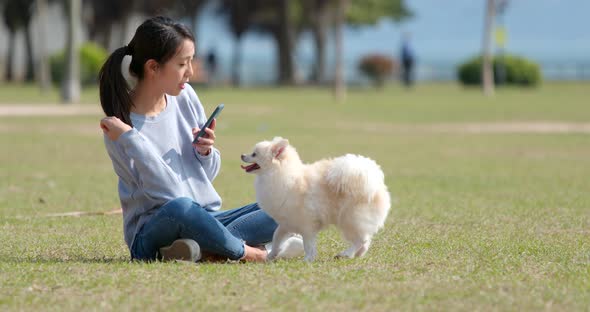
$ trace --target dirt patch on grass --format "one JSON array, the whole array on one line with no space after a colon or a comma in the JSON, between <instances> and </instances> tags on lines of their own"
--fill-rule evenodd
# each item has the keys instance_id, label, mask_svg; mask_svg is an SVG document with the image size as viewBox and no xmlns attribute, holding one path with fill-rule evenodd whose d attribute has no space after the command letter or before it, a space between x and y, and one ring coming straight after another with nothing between
<instances>
[{"instance_id":1,"label":"dirt patch on grass","mask_svg":"<svg viewBox=\"0 0 590 312\"><path fill-rule=\"evenodd\" d=\"M553 122L549 121L543 121L539 122L502 122L480 123L443 124L438 124L427 126L430 130L438 132L454 132L477 133L590 133L590 123Z\"/></svg>"},{"instance_id":2,"label":"dirt patch on grass","mask_svg":"<svg viewBox=\"0 0 590 312\"><path fill-rule=\"evenodd\" d=\"M95 123L76 124L45 124L41 126L26 124L0 124L0 133L27 133L60 134L65 134L67 133L91 136L102 136L102 131L99 127L99 118Z\"/></svg>"},{"instance_id":3,"label":"dirt patch on grass","mask_svg":"<svg viewBox=\"0 0 590 312\"><path fill-rule=\"evenodd\" d=\"M81 105L74 104L70 105L4 105L0 106L0 117L19 116L69 116L92 115L97 115L102 114L101 108L96 105Z\"/></svg>"},{"instance_id":4,"label":"dirt patch on grass","mask_svg":"<svg viewBox=\"0 0 590 312\"><path fill-rule=\"evenodd\" d=\"M367 132L377 132L381 133L385 132L412 133L460 133L475 134L498 133L536 133L540 134L559 133L579 133L590 134L590 123L561 122L549 121L519 121L517 122L471 122L419 124L368 123L360 126L360 130ZM344 128L349 129L351 124L348 123L337 126Z\"/></svg>"},{"instance_id":5,"label":"dirt patch on grass","mask_svg":"<svg viewBox=\"0 0 590 312\"><path fill-rule=\"evenodd\" d=\"M468 122L446 123L414 124L386 123L366 123L358 125L358 130L369 132L433 133L463 133L474 134L497 133L537 133L541 134L560 133L577 133L590 134L590 122L535 121L508 121L506 122ZM69 116L102 115L100 107L95 105L3 105L0 108L0 117L21 116ZM260 115L270 114L274 109L253 105L239 114ZM335 123L336 128L350 129L350 122ZM85 127L82 132L87 133L95 133L94 125L92 129ZM1 132L11 131L7 127L0 127Z\"/></svg>"}]
</instances>

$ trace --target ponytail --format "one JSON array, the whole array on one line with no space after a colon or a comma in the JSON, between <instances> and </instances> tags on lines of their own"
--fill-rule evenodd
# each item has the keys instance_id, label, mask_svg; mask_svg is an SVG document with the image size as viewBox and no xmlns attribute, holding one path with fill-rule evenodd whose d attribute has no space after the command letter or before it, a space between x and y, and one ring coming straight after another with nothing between
<instances>
[{"instance_id":1,"label":"ponytail","mask_svg":"<svg viewBox=\"0 0 590 312\"><path fill-rule=\"evenodd\" d=\"M173 57L184 40L195 41L191 31L185 26L165 17L158 16L147 20L139 26L128 46L117 49L109 56L99 73L99 88L101 105L106 116L114 116L133 127L130 115L131 109L134 105L131 98L130 93L136 83L144 78L144 66L148 60L152 59L163 65ZM123 62L126 55L131 55L131 63ZM127 80L124 75L130 74Z\"/></svg>"},{"instance_id":2,"label":"ponytail","mask_svg":"<svg viewBox=\"0 0 590 312\"><path fill-rule=\"evenodd\" d=\"M121 66L124 57L128 54L129 49L125 46L118 49L113 52L106 61L99 73L99 89L101 106L106 116L114 116L118 118L128 125L133 126L130 117L130 111L133 103L129 93L131 91L127 82L122 73Z\"/></svg>"}]
</instances>

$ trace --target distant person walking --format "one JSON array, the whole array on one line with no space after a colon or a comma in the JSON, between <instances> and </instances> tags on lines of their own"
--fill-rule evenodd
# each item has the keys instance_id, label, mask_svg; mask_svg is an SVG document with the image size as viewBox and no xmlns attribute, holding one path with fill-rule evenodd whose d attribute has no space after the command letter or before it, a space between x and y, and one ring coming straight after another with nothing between
<instances>
[{"instance_id":1,"label":"distant person walking","mask_svg":"<svg viewBox=\"0 0 590 312\"><path fill-rule=\"evenodd\" d=\"M408 87L412 86L414 82L414 72L413 74L415 63L415 57L414 52L409 42L409 36L407 33L402 40L401 49L402 80L405 86Z\"/></svg>"}]
</instances>

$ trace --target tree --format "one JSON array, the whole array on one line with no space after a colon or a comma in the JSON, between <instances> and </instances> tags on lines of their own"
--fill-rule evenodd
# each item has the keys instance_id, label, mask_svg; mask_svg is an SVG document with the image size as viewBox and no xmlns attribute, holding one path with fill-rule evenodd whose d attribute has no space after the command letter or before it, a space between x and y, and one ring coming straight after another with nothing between
<instances>
[{"instance_id":1,"label":"tree","mask_svg":"<svg viewBox=\"0 0 590 312\"><path fill-rule=\"evenodd\" d=\"M6 57L6 67L4 77L6 81L13 81L13 65L15 46L15 41L16 33L19 27L18 23L18 19L14 18L17 16L11 12L14 8L12 3L10 3L15 1L10 1L6 0L3 7L3 20L8 31L8 49Z\"/></svg>"},{"instance_id":2,"label":"tree","mask_svg":"<svg viewBox=\"0 0 590 312\"><path fill-rule=\"evenodd\" d=\"M489 96L494 95L494 78L492 58L492 47L491 40L495 14L495 9L496 5L494 0L487 0L486 5L484 23L484 29L482 47L483 60L482 65L482 83L483 91L484 95Z\"/></svg>"},{"instance_id":3,"label":"tree","mask_svg":"<svg viewBox=\"0 0 590 312\"><path fill-rule=\"evenodd\" d=\"M49 61L47 53L46 38L45 34L43 33L48 25L47 18L47 0L36 0L36 9L39 21L39 33L41 34L38 39L39 63L37 77L42 92L45 92L50 89L51 85L51 78L49 66Z\"/></svg>"},{"instance_id":4,"label":"tree","mask_svg":"<svg viewBox=\"0 0 590 312\"><path fill-rule=\"evenodd\" d=\"M352 25L360 25L375 24L382 18L390 18L397 22L401 21L412 16L412 12L406 7L404 0L337 0L335 40L336 45L335 52L335 58L336 62L334 84L334 93L337 100L343 100L345 95L345 90L343 62L343 47L342 30L345 20Z\"/></svg>"},{"instance_id":5,"label":"tree","mask_svg":"<svg viewBox=\"0 0 590 312\"><path fill-rule=\"evenodd\" d=\"M145 13L150 16L163 15L170 16L174 18L188 18L191 30L196 32L197 18L207 0L142 0L140 1L136 1L136 5L135 9L140 12Z\"/></svg>"},{"instance_id":6,"label":"tree","mask_svg":"<svg viewBox=\"0 0 590 312\"><path fill-rule=\"evenodd\" d=\"M325 56L327 35L329 23L329 11L332 0L302 0L303 14L306 19L304 22L308 23L312 34L315 46L314 57L315 61L310 81L314 83L322 83L325 79L326 54Z\"/></svg>"},{"instance_id":7,"label":"tree","mask_svg":"<svg viewBox=\"0 0 590 312\"><path fill-rule=\"evenodd\" d=\"M277 28L275 35L277 41L279 53L279 66L280 70L278 79L280 84L293 84L295 83L293 55L295 47L293 40L294 32L293 26L291 22L291 18L289 14L289 0L277 0L277 6L278 16L279 18Z\"/></svg>"},{"instance_id":8,"label":"tree","mask_svg":"<svg viewBox=\"0 0 590 312\"><path fill-rule=\"evenodd\" d=\"M30 24L33 12L33 0L5 0L3 11L4 15L4 22L9 32L9 49L7 55L5 79L9 81L13 80L13 66L14 56L15 38L16 34L19 30L23 29L25 33L26 55L26 69L25 80L32 81L34 77L33 70L34 67L32 42Z\"/></svg>"},{"instance_id":9,"label":"tree","mask_svg":"<svg viewBox=\"0 0 590 312\"><path fill-rule=\"evenodd\" d=\"M235 12L230 20L232 30L237 40L236 49L239 49L239 42L245 30L252 30L270 34L275 40L277 44L278 66L278 83L283 84L291 84L295 82L295 75L293 57L295 49L295 35L298 29L296 25L305 25L298 30L307 27L311 28L316 44L316 64L313 76L315 82L322 82L325 71L325 46L328 28L333 16L339 14L329 14L336 12L339 8L338 4L345 3L340 14L341 18L333 18L337 21L341 21L335 26L337 33L341 33L341 28L345 21L359 25L377 22L382 17L390 17L397 21L410 16L410 12L406 7L403 0L302 0L298 1L278 0L246 0L222 1L222 11L229 12L238 5L248 8L244 12L248 12L245 16ZM342 65L342 48L337 53L337 62ZM343 78L343 66L339 65L336 75ZM341 36L335 40L340 47L342 47L342 37Z\"/></svg>"},{"instance_id":10,"label":"tree","mask_svg":"<svg viewBox=\"0 0 590 312\"><path fill-rule=\"evenodd\" d=\"M373 25L383 18L389 18L396 22L400 22L413 16L413 14L406 5L404 0L351 0L349 10L347 10L347 22L352 25Z\"/></svg>"},{"instance_id":11,"label":"tree","mask_svg":"<svg viewBox=\"0 0 590 312\"><path fill-rule=\"evenodd\" d=\"M79 18L81 15L81 0L68 0L68 6L67 4L68 14L67 36L66 53L66 60L67 60L64 80L63 80L61 96L64 103L69 103L78 102L80 98L80 92L81 86L79 68L80 68L77 38L77 32L80 28Z\"/></svg>"},{"instance_id":12,"label":"tree","mask_svg":"<svg viewBox=\"0 0 590 312\"><path fill-rule=\"evenodd\" d=\"M125 45L125 33L127 29L127 23L134 10L136 4L139 4L138 0L84 0L83 4L90 9L91 14L85 15L85 23L87 26L90 39L109 49L110 44L112 39L113 27L118 24L120 25L122 37L118 40L120 46ZM149 7L151 0L144 0L140 2L145 5L142 7ZM68 2L71 0L65 0Z\"/></svg>"},{"instance_id":13,"label":"tree","mask_svg":"<svg viewBox=\"0 0 590 312\"><path fill-rule=\"evenodd\" d=\"M33 50L32 37L31 22L34 8L33 5L34 0L20 0L22 7L22 11L21 11L24 24L25 41L26 49L26 64L25 81L34 81L34 67Z\"/></svg>"},{"instance_id":14,"label":"tree","mask_svg":"<svg viewBox=\"0 0 590 312\"><path fill-rule=\"evenodd\" d=\"M227 19L230 29L234 37L234 48L232 60L232 71L231 75L232 79L232 84L238 87L241 81L240 77L241 59L241 44L243 36L247 31L249 29L252 17L256 11L256 5L252 1L234 0L223 0L218 9L218 13Z\"/></svg>"},{"instance_id":15,"label":"tree","mask_svg":"<svg viewBox=\"0 0 590 312\"><path fill-rule=\"evenodd\" d=\"M277 65L277 81L279 84L286 85L295 83L294 66L293 62L294 38L294 30L293 19L291 15L292 9L296 4L296 2L287 0L250 0L242 2L247 2L248 13L247 17L244 21L248 26L244 29L270 34L276 43L278 60ZM227 8L229 3L231 6L232 1L224 1L223 4L226 8L222 10L231 10L231 7Z\"/></svg>"},{"instance_id":16,"label":"tree","mask_svg":"<svg viewBox=\"0 0 590 312\"><path fill-rule=\"evenodd\" d=\"M335 67L333 89L334 95L336 100L340 102L344 100L346 95L346 89L344 78L343 55L343 29L346 12L350 4L350 0L338 0L336 12L335 37Z\"/></svg>"}]
</instances>

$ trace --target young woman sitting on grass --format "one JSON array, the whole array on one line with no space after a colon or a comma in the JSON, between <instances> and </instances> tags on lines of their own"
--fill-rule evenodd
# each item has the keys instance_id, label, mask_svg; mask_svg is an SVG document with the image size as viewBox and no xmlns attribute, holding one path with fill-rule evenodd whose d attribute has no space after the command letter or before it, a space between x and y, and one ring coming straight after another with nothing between
<instances>
[{"instance_id":1,"label":"young woman sitting on grass","mask_svg":"<svg viewBox=\"0 0 590 312\"><path fill-rule=\"evenodd\" d=\"M203 253L234 260L266 261L267 251L259 247L270 241L278 224L255 204L220 212L222 201L212 184L221 166L220 152L213 146L215 141L215 122L207 129L200 129L207 117L196 93L187 82L193 74L191 62L195 53L195 39L188 28L165 17L154 17L139 26L131 42L113 52L102 67L99 77L101 105L107 117L100 121L105 145L119 179L118 191L123 211L125 241L133 259L144 260L168 259L199 260ZM194 144L193 139L200 130L207 134ZM298 242L292 239L291 253ZM124 58L131 59L130 63L124 62Z\"/></svg>"}]
</instances>

